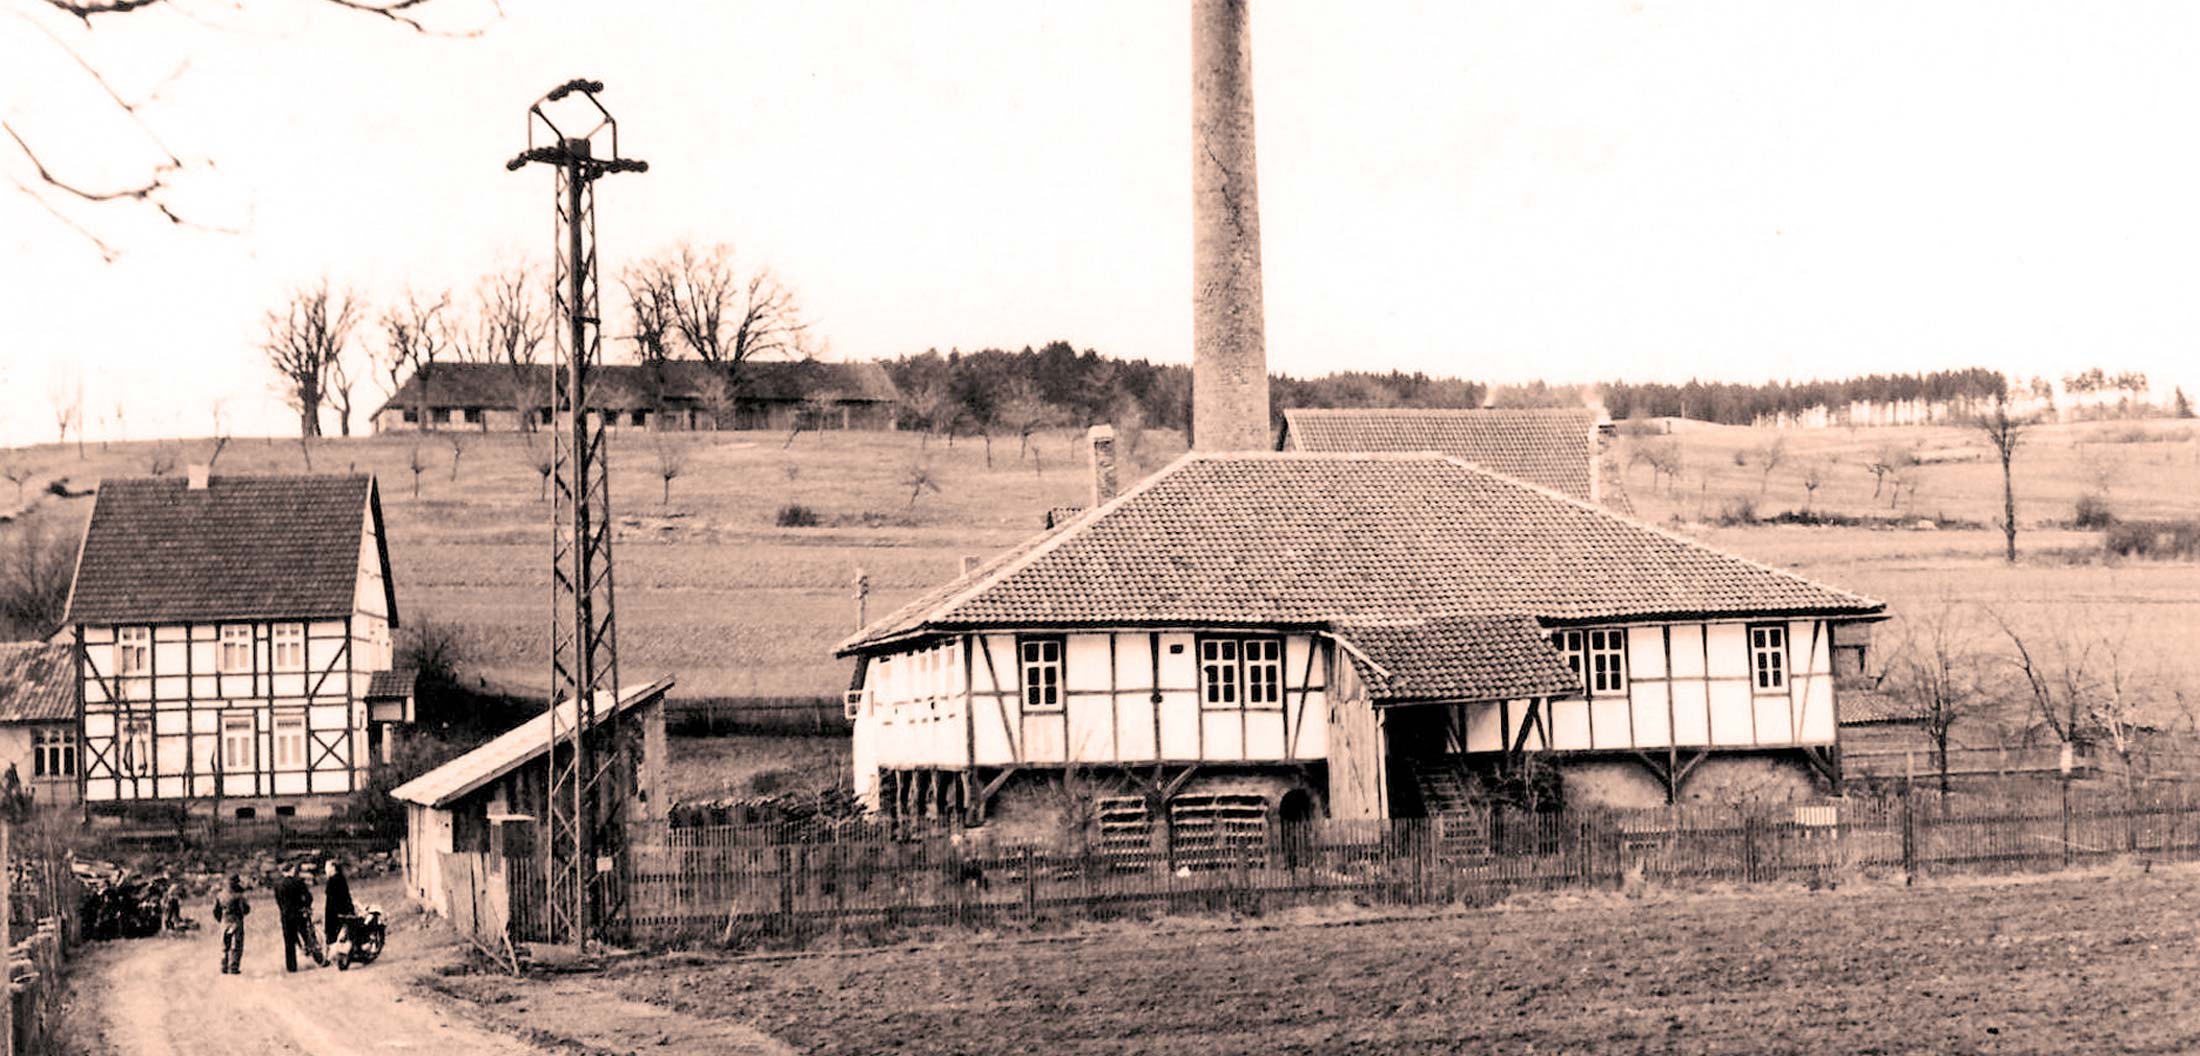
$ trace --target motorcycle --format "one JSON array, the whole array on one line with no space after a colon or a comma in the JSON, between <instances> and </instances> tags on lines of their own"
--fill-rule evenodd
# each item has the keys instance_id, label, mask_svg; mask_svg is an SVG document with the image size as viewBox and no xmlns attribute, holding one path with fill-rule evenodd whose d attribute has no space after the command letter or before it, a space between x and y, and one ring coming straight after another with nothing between
<instances>
[{"instance_id":1,"label":"motorcycle","mask_svg":"<svg viewBox=\"0 0 2200 1056\"><path fill-rule=\"evenodd\" d=\"M380 907L368 904L358 911L343 918L336 942L330 946L329 955L341 972L352 965L372 963L383 950L387 931L384 914Z\"/></svg>"}]
</instances>

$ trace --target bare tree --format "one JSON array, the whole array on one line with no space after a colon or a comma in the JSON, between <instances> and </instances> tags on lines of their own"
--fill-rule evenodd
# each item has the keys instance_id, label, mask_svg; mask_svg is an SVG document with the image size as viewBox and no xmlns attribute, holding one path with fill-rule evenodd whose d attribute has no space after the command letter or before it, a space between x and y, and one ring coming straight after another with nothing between
<instances>
[{"instance_id":1,"label":"bare tree","mask_svg":"<svg viewBox=\"0 0 2200 1056\"><path fill-rule=\"evenodd\" d=\"M398 394L404 375L409 372L414 380L414 398L417 423L422 430L434 428L430 413L430 389L438 361L453 356L456 342L447 317L450 301L447 292L431 302L409 289L400 304L384 312L380 319L385 336L379 364L381 371L388 378L392 398Z\"/></svg>"},{"instance_id":2,"label":"bare tree","mask_svg":"<svg viewBox=\"0 0 2200 1056\"><path fill-rule=\"evenodd\" d=\"M1143 407L1136 399L1125 396L1118 399L1110 414L1125 459L1135 459L1146 429L1146 417Z\"/></svg>"},{"instance_id":3,"label":"bare tree","mask_svg":"<svg viewBox=\"0 0 2200 1056\"><path fill-rule=\"evenodd\" d=\"M1006 427L1015 431L1019 438L1018 460L1022 461L1030 445L1031 434L1051 420L1054 408L1045 401L1036 385L1028 379L1019 377L1004 383L994 401L997 418Z\"/></svg>"},{"instance_id":4,"label":"bare tree","mask_svg":"<svg viewBox=\"0 0 2200 1056\"><path fill-rule=\"evenodd\" d=\"M468 362L501 364L507 370L516 411L523 430L533 430L536 404L529 391L544 344L548 341L553 320L547 308L537 300L534 292L540 285L540 275L523 263L483 278L478 289L479 315L474 328L460 339L459 358ZM548 394L543 392L540 397L547 403Z\"/></svg>"},{"instance_id":5,"label":"bare tree","mask_svg":"<svg viewBox=\"0 0 2200 1056\"><path fill-rule=\"evenodd\" d=\"M791 290L764 267L744 274L735 264L733 248L723 243L700 249L685 242L631 267L622 278L631 305L640 306L638 325L644 312L667 333L671 333L692 356L713 366L729 383L739 386L741 365L756 356L777 353L801 354L806 351L808 325Z\"/></svg>"},{"instance_id":6,"label":"bare tree","mask_svg":"<svg viewBox=\"0 0 2200 1056\"><path fill-rule=\"evenodd\" d=\"M1768 442L1754 449L1753 455L1761 474L1760 487L1760 496L1765 494L1769 486L1769 478L1777 469L1787 461L1787 441L1785 436L1776 436Z\"/></svg>"},{"instance_id":7,"label":"bare tree","mask_svg":"<svg viewBox=\"0 0 2200 1056\"><path fill-rule=\"evenodd\" d=\"M67 531L47 518L32 518L0 529L0 593L0 638L44 639L60 628L74 576L79 534Z\"/></svg>"},{"instance_id":8,"label":"bare tree","mask_svg":"<svg viewBox=\"0 0 2200 1056\"><path fill-rule=\"evenodd\" d=\"M467 444L468 434L460 430L451 430L444 433L443 437L450 447L452 455L450 471L450 480L454 482L458 479L462 457Z\"/></svg>"},{"instance_id":9,"label":"bare tree","mask_svg":"<svg viewBox=\"0 0 2200 1056\"><path fill-rule=\"evenodd\" d=\"M1904 620L1905 636L1887 662L1881 684L1897 698L1911 706L1932 747L1932 760L1941 793L1950 789L1949 752L1952 731L1958 723L1973 718L1992 702L1983 668L1985 656L1973 618L1953 602L1943 599L1937 605L1912 611Z\"/></svg>"},{"instance_id":10,"label":"bare tree","mask_svg":"<svg viewBox=\"0 0 2200 1056\"><path fill-rule=\"evenodd\" d=\"M523 435L523 442L520 450L525 463L538 474L539 482L538 501L548 501L548 486L555 467L552 448L549 443L539 438L539 434L531 432Z\"/></svg>"},{"instance_id":11,"label":"bare tree","mask_svg":"<svg viewBox=\"0 0 2200 1056\"><path fill-rule=\"evenodd\" d=\"M355 389L362 364L356 363L350 349L342 349L330 360L327 371L326 398L339 420L339 436L350 437Z\"/></svg>"},{"instance_id":12,"label":"bare tree","mask_svg":"<svg viewBox=\"0 0 2200 1056\"><path fill-rule=\"evenodd\" d=\"M2023 634L1997 612L1993 617L2012 647L2011 663L2023 677L2035 717L2063 744L2076 748L2103 742L2120 760L2126 792L2131 791L2134 765L2145 748L2140 735L2152 725L2147 718L2162 695L2151 670L2135 659L2124 632L2076 631L2058 620L2047 630Z\"/></svg>"},{"instance_id":13,"label":"bare tree","mask_svg":"<svg viewBox=\"0 0 2200 1056\"><path fill-rule=\"evenodd\" d=\"M1917 459L1915 449L1891 442L1880 446L1865 462L1865 466L1873 475L1875 483L1873 498L1880 498L1885 483L1906 467L1916 463Z\"/></svg>"},{"instance_id":14,"label":"bare tree","mask_svg":"<svg viewBox=\"0 0 2200 1056\"><path fill-rule=\"evenodd\" d=\"M830 416L840 409L838 394L828 391L819 391L805 395L793 410L790 431L782 446L783 450L790 447L796 436L806 429L823 433Z\"/></svg>"},{"instance_id":15,"label":"bare tree","mask_svg":"<svg viewBox=\"0 0 2200 1056\"><path fill-rule=\"evenodd\" d=\"M215 171L214 160L171 147L158 127L162 108L153 107L170 83L186 74L187 60L143 90L117 83L66 35L123 19L136 12L173 9L159 0L41 0L16 13L39 37L24 36L26 44L51 48L69 61L84 80L81 85L36 85L40 98L94 98L103 115L121 118L120 123L97 118L94 127L130 129L124 136L74 133L85 121L39 121L37 112L19 113L0 123L7 144L30 164L34 177L10 179L14 188L112 263L121 251L94 232L96 214L119 207L144 209L171 225L229 233L229 229L205 222L170 197L176 177ZM375 17L426 35L474 35L479 29L445 30L422 19L435 0L322 0L326 7Z\"/></svg>"},{"instance_id":16,"label":"bare tree","mask_svg":"<svg viewBox=\"0 0 2200 1056\"><path fill-rule=\"evenodd\" d=\"M938 494L942 490L929 463L919 461L905 468L899 481L910 488L908 507L913 509L919 497L928 490Z\"/></svg>"},{"instance_id":17,"label":"bare tree","mask_svg":"<svg viewBox=\"0 0 2200 1056\"><path fill-rule=\"evenodd\" d=\"M82 419L83 399L80 381L73 390L65 385L57 385L50 388L48 394L49 403L57 428L57 445L66 443L72 428L77 432L79 458L83 458Z\"/></svg>"},{"instance_id":18,"label":"bare tree","mask_svg":"<svg viewBox=\"0 0 2200 1056\"><path fill-rule=\"evenodd\" d=\"M17 506L23 504L25 484L35 476L35 470L19 450L9 449L0 452L0 479L5 479L15 485Z\"/></svg>"},{"instance_id":19,"label":"bare tree","mask_svg":"<svg viewBox=\"0 0 2200 1056\"><path fill-rule=\"evenodd\" d=\"M419 497L421 477L428 464L424 452L420 445L416 443L410 447L407 466L412 475L413 481L412 496L416 501Z\"/></svg>"},{"instance_id":20,"label":"bare tree","mask_svg":"<svg viewBox=\"0 0 2200 1056\"><path fill-rule=\"evenodd\" d=\"M912 386L901 394L900 406L904 419L904 428L912 421L919 423L922 431L919 449L928 448L929 437L944 424L941 420L954 405L954 395L947 385L935 380L928 380Z\"/></svg>"},{"instance_id":21,"label":"bare tree","mask_svg":"<svg viewBox=\"0 0 2200 1056\"><path fill-rule=\"evenodd\" d=\"M2002 525L2005 536L2005 560L2013 565L2017 558L2016 540L2018 531L2013 486L2013 457L2031 423L2029 417L2012 415L2005 392L1996 395L1992 409L1976 418L1975 424L1993 447L2001 465L2004 488L2004 505Z\"/></svg>"},{"instance_id":22,"label":"bare tree","mask_svg":"<svg viewBox=\"0 0 2200 1056\"><path fill-rule=\"evenodd\" d=\"M1804 462L1800 468L1800 480L1806 492L1805 513L1809 512L1813 509L1815 493L1826 481L1830 468L1824 460L1812 459Z\"/></svg>"},{"instance_id":23,"label":"bare tree","mask_svg":"<svg viewBox=\"0 0 2200 1056\"><path fill-rule=\"evenodd\" d=\"M685 472L688 454L687 446L669 434L659 434L655 437L654 448L657 472L662 482L661 502L668 505L671 482Z\"/></svg>"},{"instance_id":24,"label":"bare tree","mask_svg":"<svg viewBox=\"0 0 2200 1056\"><path fill-rule=\"evenodd\" d=\"M330 378L332 364L341 356L359 317L359 303L346 291L331 291L326 278L316 285L294 291L286 308L267 313L262 351L277 377L277 390L300 415L301 437L320 436L319 412Z\"/></svg>"}]
</instances>

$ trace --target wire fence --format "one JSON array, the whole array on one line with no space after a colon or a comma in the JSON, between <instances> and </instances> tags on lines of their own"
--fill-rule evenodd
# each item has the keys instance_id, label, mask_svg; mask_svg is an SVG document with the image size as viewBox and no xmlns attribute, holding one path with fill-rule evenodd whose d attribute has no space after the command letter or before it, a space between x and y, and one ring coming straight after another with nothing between
<instances>
[{"instance_id":1,"label":"wire fence","mask_svg":"<svg viewBox=\"0 0 2200 1056\"><path fill-rule=\"evenodd\" d=\"M1027 842L999 841L980 828L854 825L832 830L729 826L676 829L649 834L622 853L606 881L621 906L623 939L640 944L779 945L831 932L855 934L934 926L1003 927L1182 913L1263 913L1342 901L1399 906L1490 903L1515 892L1624 887L1631 884L1829 882L1872 876L1923 877L2053 870L2127 857L2166 862L2200 860L2200 798L2183 786L2130 793L2067 789L2017 798L1914 795L1767 805L1690 805L1651 810L1542 813L1476 809L1425 819L1376 822L1336 821L1193 829L1161 825L1148 832ZM538 902L546 891L537 861L514 858L502 870L514 941L548 940Z\"/></svg>"}]
</instances>

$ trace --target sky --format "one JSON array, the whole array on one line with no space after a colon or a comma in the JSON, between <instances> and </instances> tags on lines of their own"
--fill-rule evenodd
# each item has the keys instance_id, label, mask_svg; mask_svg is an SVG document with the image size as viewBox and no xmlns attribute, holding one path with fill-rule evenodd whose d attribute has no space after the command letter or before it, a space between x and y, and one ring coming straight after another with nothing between
<instances>
[{"instance_id":1,"label":"sky","mask_svg":"<svg viewBox=\"0 0 2200 1056\"><path fill-rule=\"evenodd\" d=\"M1190 17L1180 0L1064 4L518 0L436 0L422 13L443 36L311 2L184 0L82 26L35 0L0 0L0 116L59 175L89 187L125 186L169 150L187 163L171 200L188 228L132 203L41 205L29 159L0 138L1 443L53 439L55 395L82 389L92 438L165 436L294 432L259 351L263 314L323 275L380 306L409 289L469 289L481 273L551 249L550 172L502 167L525 143L527 104L568 77L602 79L627 152L652 166L598 185L599 237L608 294L618 266L681 240L730 244L745 266L768 266L797 293L834 359L1066 341L1119 356L1190 359ZM2200 7L2167 3L1887 2L1767 5L1756 0L1310 3L1255 0L1252 20L1269 366L1281 372L1410 369L1500 382L1805 378L1971 366L2058 377L2095 364L2193 388L2200 319ZM139 106L137 127L71 57L80 56Z\"/></svg>"}]
</instances>

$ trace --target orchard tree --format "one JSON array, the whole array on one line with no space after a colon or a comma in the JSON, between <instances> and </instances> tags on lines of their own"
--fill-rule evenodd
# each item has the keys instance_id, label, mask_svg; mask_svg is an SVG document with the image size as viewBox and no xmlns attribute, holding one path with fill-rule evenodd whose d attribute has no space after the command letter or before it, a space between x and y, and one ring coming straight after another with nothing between
<instances>
[{"instance_id":1,"label":"orchard tree","mask_svg":"<svg viewBox=\"0 0 2200 1056\"><path fill-rule=\"evenodd\" d=\"M300 416L301 440L321 436L319 413L332 378L334 365L342 355L360 316L360 303L347 291L332 291L326 278L315 285L294 291L285 307L270 312L265 317L262 351L276 378L276 389Z\"/></svg>"},{"instance_id":2,"label":"orchard tree","mask_svg":"<svg viewBox=\"0 0 2200 1056\"><path fill-rule=\"evenodd\" d=\"M2002 526L2005 536L2005 560L2013 565L2017 558L2016 538L2018 533L2013 486L2013 457L2031 423L2028 417L2012 414L2006 396L1996 397L1989 411L1977 418L1974 425L1988 440L2000 462L2004 486Z\"/></svg>"},{"instance_id":3,"label":"orchard tree","mask_svg":"<svg viewBox=\"0 0 2200 1056\"><path fill-rule=\"evenodd\" d=\"M408 372L414 380L414 401L418 428L425 430L434 428L430 407L430 390L438 361L450 359L455 354L456 339L447 314L450 306L449 294L440 294L433 300L408 289L401 303L386 310L380 318L384 339L378 362L380 373L387 378L391 397L395 398Z\"/></svg>"}]
</instances>

